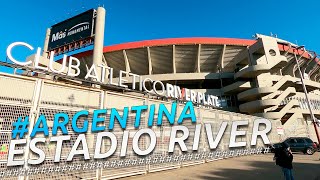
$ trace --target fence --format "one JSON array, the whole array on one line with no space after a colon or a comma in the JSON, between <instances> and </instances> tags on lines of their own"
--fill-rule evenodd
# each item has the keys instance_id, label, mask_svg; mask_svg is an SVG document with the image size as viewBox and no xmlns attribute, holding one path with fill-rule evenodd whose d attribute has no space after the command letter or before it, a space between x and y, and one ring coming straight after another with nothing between
<instances>
[{"instance_id":1,"label":"fence","mask_svg":"<svg viewBox=\"0 0 320 180\"><path fill-rule=\"evenodd\" d=\"M29 115L31 119L35 119L41 114L46 115L50 133L52 128L54 114L60 112L66 112L71 116L77 111L85 109L91 112L95 109L108 108L116 108L120 111L126 106L159 104L164 103L170 110L171 102L154 99L141 95L140 96L101 90L97 88L78 86L35 78L4 74L0 74L0 145L3 151L0 155L0 171L7 169L6 165L8 146L11 139L12 123L20 117ZM146 173L151 172L180 167L201 163L205 163L207 159L196 160L191 161L158 163L154 164L139 164L135 166L111 169L104 168L70 171L62 173L52 173L29 175L28 179L108 179ZM196 107L197 124L211 123L214 138L217 135L221 122L226 121L231 122L237 120L249 120L250 123L248 129L252 129L252 122L257 117L242 114L213 109L208 109L200 107ZM164 157L168 155L168 144L171 127L166 119L162 126L153 126L152 129L157 133L157 142L156 147L152 154L154 156ZM58 165L53 162L53 157L55 153L55 145L48 143L40 147L46 153L46 160L40 167L52 167ZM72 133L71 126L67 126L71 136L71 140L67 143L63 143L60 166L66 164L66 158L78 135ZM133 126L134 116L129 114L127 130L131 132L129 137L127 154L126 158L139 158L132 150L132 135L136 130ZM185 144L192 153L193 140L195 125L190 122L184 122L183 125L188 127L190 131L189 137ZM217 149L222 150L228 149L231 125L229 124L221 141ZM86 136L89 147L90 155L94 155L94 143L97 135L87 132ZM209 148L205 137L202 132L198 153L204 152L208 152ZM122 130L119 124L115 123L115 128L113 132L116 134L119 146L122 140L121 136ZM272 132L268 136L271 142L275 142L280 141L275 128L272 128ZM147 122L148 112L144 112L142 115L140 128L147 127ZM139 140L139 147L142 148L148 145L148 138ZM120 148L117 148L116 152L107 160L119 159ZM246 141L249 145L251 138L250 130L248 135L237 140ZM86 161L82 158L76 157L72 163L77 163L90 162L95 160ZM177 115L181 112L183 108L182 104L177 106ZM105 149L109 148L110 144L107 142L103 143ZM279 122L273 122L273 127L281 126ZM174 152L177 154L182 154L178 147ZM29 158L36 157L30 153ZM16 179L19 177L10 177L9 179ZM79 121L79 125L83 122Z\"/></svg>"}]
</instances>

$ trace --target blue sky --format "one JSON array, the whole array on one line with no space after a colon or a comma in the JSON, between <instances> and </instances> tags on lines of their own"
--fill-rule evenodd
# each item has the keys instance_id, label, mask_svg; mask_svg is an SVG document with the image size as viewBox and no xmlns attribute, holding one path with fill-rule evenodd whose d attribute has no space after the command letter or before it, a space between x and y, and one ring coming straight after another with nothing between
<instances>
[{"instance_id":1,"label":"blue sky","mask_svg":"<svg viewBox=\"0 0 320 180\"><path fill-rule=\"evenodd\" d=\"M277 34L279 38L287 40L300 45L306 45L306 48L320 53L320 21L319 8L320 2L315 0L311 1L301 1L294 0L288 1L270 0L265 2L254 0L222 0L218 1L210 0L122 0L58 0L54 1L32 0L11 0L1 2L0 15L1 19L0 38L0 60L5 62L6 56L6 47L11 43L17 41L22 41L27 42L35 47L43 47L45 33L47 28L56 23L91 8L103 5L107 10L105 38L105 45L117 44L126 42L153 39L177 37L230 37L251 39L253 34L258 33L270 35L270 32ZM17 57L24 57L30 53L27 49L16 49L14 52L18 53ZM0 66L0 71L11 72L11 71Z\"/></svg>"}]
</instances>

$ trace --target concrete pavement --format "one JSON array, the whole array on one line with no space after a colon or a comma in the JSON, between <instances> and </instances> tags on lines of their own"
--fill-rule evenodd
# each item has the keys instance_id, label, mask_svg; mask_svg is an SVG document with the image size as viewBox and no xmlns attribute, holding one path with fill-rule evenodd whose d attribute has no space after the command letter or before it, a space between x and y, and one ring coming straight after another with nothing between
<instances>
[{"instance_id":1,"label":"concrete pavement","mask_svg":"<svg viewBox=\"0 0 320 180\"><path fill-rule=\"evenodd\" d=\"M153 180L167 180L176 179L180 180L207 179L223 180L236 179L244 179L249 180L253 179L266 180L274 180L283 179L283 175L281 170L279 166L275 165L273 158L273 154L269 154L265 155L259 155L239 157L216 161L199 165L184 167L179 169L169 170L142 175L125 178L123 179L138 180L150 179ZM298 153L294 153L294 176L296 180L320 180L320 152L318 152L313 155L306 155Z\"/></svg>"}]
</instances>

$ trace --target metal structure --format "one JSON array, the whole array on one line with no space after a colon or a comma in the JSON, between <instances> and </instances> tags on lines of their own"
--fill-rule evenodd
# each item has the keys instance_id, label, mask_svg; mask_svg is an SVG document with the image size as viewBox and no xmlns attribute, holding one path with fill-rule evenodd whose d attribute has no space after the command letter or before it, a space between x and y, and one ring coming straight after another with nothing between
<instances>
[{"instance_id":1,"label":"metal structure","mask_svg":"<svg viewBox=\"0 0 320 180\"><path fill-rule=\"evenodd\" d=\"M309 99L308 94L305 83L304 82L304 75L302 74L300 66L296 53L294 53L295 59L297 64L297 68L299 73L302 85L306 100L307 100L307 105L310 112L311 119L314 126L315 131L318 142L319 144L320 142L320 137L318 132L317 121L314 115L311 104ZM295 49L299 50L300 48L304 48L304 46L300 46ZM305 51L305 48L303 53L305 53L306 49ZM300 57L302 57L301 55Z\"/></svg>"},{"instance_id":2,"label":"metal structure","mask_svg":"<svg viewBox=\"0 0 320 180\"><path fill-rule=\"evenodd\" d=\"M91 111L95 109L115 107L121 111L124 106L145 105L164 103L170 108L171 101L163 101L146 96L144 94L134 95L95 88L83 86L61 83L34 77L26 77L1 73L0 76L0 91L2 92L0 96L0 146L7 147L11 139L12 124L20 116L32 115L32 119L37 118L41 113L47 117L50 133L53 120L53 115L58 112L67 112L71 116L77 111L84 109ZM203 159L196 161L173 161L169 163L143 164L131 167L101 168L97 170L75 170L62 173L56 172L32 175L27 178L32 179L108 179L146 173L192 165L209 161L209 159ZM217 134L219 125L223 121L231 122L235 120L251 120L248 128L252 128L252 121L258 117L225 111L200 107L196 107L197 122L202 124L206 122L212 123L213 127L213 136ZM46 154L46 161L40 167L54 167L68 164L66 158L77 136L72 133L71 126L67 126L72 137L70 142L63 144L61 163L57 164L53 163L53 156L55 152L55 147L52 143L39 146ZM163 121L166 123L160 127L155 125L152 129L157 133L157 145L152 155L163 156L167 155L170 127L167 121ZM132 152L132 135L136 131L133 125L134 117L129 115L128 127L127 130L131 131L129 139L128 150L128 154L126 158L130 159L138 157ZM193 140L195 124L183 123L190 131L189 139L187 141L187 147L192 151ZM91 156L94 151L93 143L95 142L96 134L87 133L86 136L90 152ZM218 147L219 151L228 149L229 139L230 134L226 133ZM208 144L206 138L202 135L198 153L204 152L208 152ZM7 152L0 155L0 168L2 172L6 169ZM268 136L271 142L278 142L279 138L275 127ZM119 135L117 144L121 144L121 136L122 130L117 123L114 132ZM144 117L148 117L148 111L142 114L141 128L147 125ZM118 148L115 154L106 160L119 159L120 148ZM92 161L84 161L80 155L71 163L83 163ZM141 148L145 147L148 143L148 139L143 139L138 143ZM274 122L273 127L281 126L280 122ZM110 144L106 141L104 146L107 150ZM32 158L34 155L30 153L24 157ZM180 154L180 149L177 147L175 154ZM178 105L178 112L181 112L182 106ZM247 141L249 145L250 138L240 140ZM4 179L17 179L18 177L12 177ZM231 126L228 126L226 132L230 131ZM22 180L27 177L21 177Z\"/></svg>"}]
</instances>

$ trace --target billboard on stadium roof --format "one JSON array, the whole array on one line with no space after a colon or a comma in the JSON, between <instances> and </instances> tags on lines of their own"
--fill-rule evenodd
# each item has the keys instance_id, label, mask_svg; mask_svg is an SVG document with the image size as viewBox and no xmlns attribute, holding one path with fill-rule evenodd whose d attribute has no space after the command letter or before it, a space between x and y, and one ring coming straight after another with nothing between
<instances>
[{"instance_id":1,"label":"billboard on stadium roof","mask_svg":"<svg viewBox=\"0 0 320 180\"><path fill-rule=\"evenodd\" d=\"M48 48L49 51L71 43L79 41L90 37L93 36L94 28L94 15L95 9L91 9L87 11L68 19L56 24L51 27L50 37L49 41Z\"/></svg>"}]
</instances>

